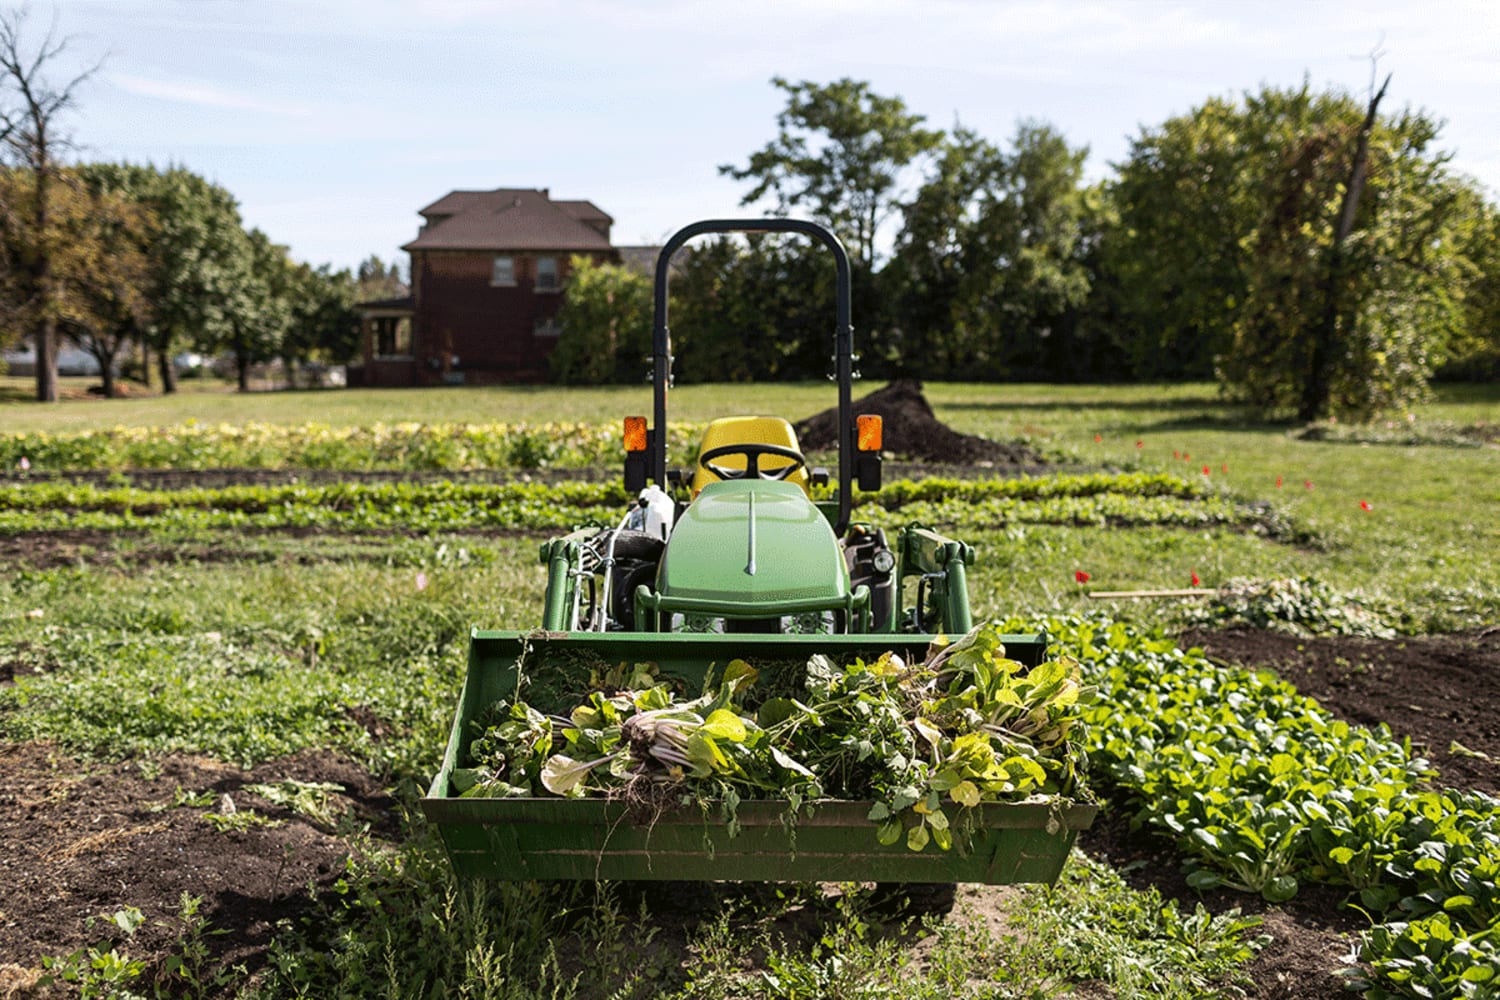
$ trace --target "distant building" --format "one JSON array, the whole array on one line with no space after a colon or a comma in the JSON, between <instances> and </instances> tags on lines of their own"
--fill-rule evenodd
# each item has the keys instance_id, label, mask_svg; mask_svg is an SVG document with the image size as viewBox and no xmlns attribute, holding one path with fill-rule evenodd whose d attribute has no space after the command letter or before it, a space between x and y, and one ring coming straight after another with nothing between
<instances>
[{"instance_id":1,"label":"distant building","mask_svg":"<svg viewBox=\"0 0 1500 1000\"><path fill-rule=\"evenodd\" d=\"M352 384L395 386L543 381L547 376L547 361L560 331L557 316L571 256L582 255L600 262L616 262L620 256L610 241L611 217L587 200L551 200L548 190L500 189L492 191L454 191L419 211L424 221L416 238L403 247L410 255L411 294L405 298L359 303L362 320L363 366L350 372Z\"/></svg>"}]
</instances>

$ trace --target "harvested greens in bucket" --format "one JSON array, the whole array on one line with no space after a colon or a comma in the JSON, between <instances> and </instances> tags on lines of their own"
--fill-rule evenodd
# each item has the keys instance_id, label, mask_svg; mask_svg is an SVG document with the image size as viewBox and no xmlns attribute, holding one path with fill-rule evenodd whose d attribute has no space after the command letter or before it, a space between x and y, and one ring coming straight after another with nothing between
<instances>
[{"instance_id":1,"label":"harvested greens in bucket","mask_svg":"<svg viewBox=\"0 0 1500 1000\"><path fill-rule=\"evenodd\" d=\"M654 810L677 805L718 806L733 829L734 806L745 799L784 800L792 813L821 798L870 801L869 817L882 844L904 842L913 851L952 847L954 825L983 803L1087 799L1081 772L1080 708L1093 694L1079 682L1079 666L1071 659L1052 659L1030 668L1006 656L998 628L985 623L956 641L938 640L920 663L909 664L893 653L840 664L821 654L810 658L794 695L755 699L758 671L743 660L732 660L700 696L687 701L657 679L650 663L623 668L613 685L604 681L566 716L545 714L520 700L495 702L470 747L468 766L453 772L453 789L466 797L611 797Z\"/></svg>"}]
</instances>

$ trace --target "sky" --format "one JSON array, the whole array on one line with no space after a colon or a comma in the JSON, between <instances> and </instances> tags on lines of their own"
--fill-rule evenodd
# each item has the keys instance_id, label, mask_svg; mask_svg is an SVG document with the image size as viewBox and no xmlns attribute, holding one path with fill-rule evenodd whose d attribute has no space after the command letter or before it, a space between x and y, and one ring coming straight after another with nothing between
<instances>
[{"instance_id":1,"label":"sky","mask_svg":"<svg viewBox=\"0 0 1500 1000\"><path fill-rule=\"evenodd\" d=\"M898 96L936 128L960 123L1003 145L1023 119L1042 119L1088 150L1088 179L1106 178L1139 132L1215 97L1304 81L1368 96L1372 52L1392 81L1383 108L1422 108L1445 122L1440 146L1453 154L1453 167L1500 193L1500 2L1351 0L750 0L56 0L32 0L28 25L38 37L52 24L70 43L56 75L101 60L65 123L80 159L182 164L235 194L244 219L306 262L351 268L371 254L406 264L399 247L416 236L420 209L453 189L547 188L555 198L589 199L613 217L616 244L653 244L699 218L761 214L768 206L739 207L746 185L718 173L719 164L740 164L773 137L785 95L770 84L772 76L823 83L845 77L866 81L877 94Z\"/></svg>"}]
</instances>

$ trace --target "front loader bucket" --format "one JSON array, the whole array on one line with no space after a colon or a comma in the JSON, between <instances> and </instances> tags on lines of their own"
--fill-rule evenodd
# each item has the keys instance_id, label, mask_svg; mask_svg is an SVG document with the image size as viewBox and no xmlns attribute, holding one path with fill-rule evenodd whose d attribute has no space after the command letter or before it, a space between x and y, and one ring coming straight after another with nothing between
<instances>
[{"instance_id":1,"label":"front loader bucket","mask_svg":"<svg viewBox=\"0 0 1500 1000\"><path fill-rule=\"evenodd\" d=\"M685 691L701 691L710 670L742 658L760 671L757 687L797 682L809 657L820 652L843 662L860 655L870 660L891 649L910 662L921 661L931 637L891 635L759 635L505 632L473 631L468 672L441 769L422 804L425 815L438 827L455 871L464 876L514 880L548 879L947 882L1052 882L1057 878L1077 833L1094 819L1095 806L1036 802L983 804L966 849L910 851L904 844L881 845L867 816L871 803L826 799L792 818L782 801L743 801L735 812L740 828L733 837L716 810L686 809L666 812L644 824L631 821L623 804L598 798L456 798L450 784L453 769L464 766L470 742L479 735L474 723L495 700L516 697L523 668L527 679L525 699L539 710L568 712L594 670L621 664L656 663L658 677L681 679ZM1007 655L1029 665L1039 663L1045 646L1037 636L1005 636Z\"/></svg>"}]
</instances>

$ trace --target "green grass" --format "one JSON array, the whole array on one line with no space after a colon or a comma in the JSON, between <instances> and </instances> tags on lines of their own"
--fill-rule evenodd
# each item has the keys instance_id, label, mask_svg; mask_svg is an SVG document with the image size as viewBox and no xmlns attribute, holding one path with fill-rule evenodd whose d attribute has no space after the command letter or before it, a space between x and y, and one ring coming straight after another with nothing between
<instances>
[{"instance_id":1,"label":"green grass","mask_svg":"<svg viewBox=\"0 0 1500 1000\"><path fill-rule=\"evenodd\" d=\"M1197 998L1219 996L1243 975L1239 969L1260 945L1253 922L1197 910L1186 915L1154 893L1133 891L1112 871L1077 854L1057 887L1017 889L998 923L961 905L952 918L925 924L884 919L868 909L869 894L860 887L781 886L770 892L727 898L698 912L664 918L614 885L455 884L432 842L418 841L399 865L379 859L348 880L306 922L307 936L281 944L272 956L272 973L252 996L407 997L442 995L441 984L465 983L465 996L492 998L670 998L680 1000L875 998L905 1000L1067 997L1073 983L1105 983L1116 997ZM656 898L685 894L683 888L666 887Z\"/></svg>"},{"instance_id":2,"label":"green grass","mask_svg":"<svg viewBox=\"0 0 1500 1000\"><path fill-rule=\"evenodd\" d=\"M6 739L51 739L91 758L126 759L175 751L201 753L246 766L311 747L339 749L399 783L423 785L444 739L462 676L470 624L487 621L526 622L541 599L541 581L530 572L536 560L534 543L502 538L492 544L493 559L467 560L464 545L439 539L399 546L391 565L346 561L347 549L334 543L336 559L311 566L286 561L164 564L139 569L64 569L15 573L0 590L0 647L12 663L17 682L0 688L0 732ZM390 727L395 736L376 742L349 712L358 707Z\"/></svg>"}]
</instances>

